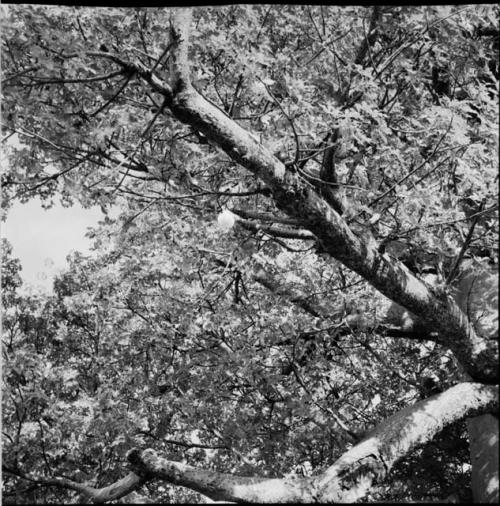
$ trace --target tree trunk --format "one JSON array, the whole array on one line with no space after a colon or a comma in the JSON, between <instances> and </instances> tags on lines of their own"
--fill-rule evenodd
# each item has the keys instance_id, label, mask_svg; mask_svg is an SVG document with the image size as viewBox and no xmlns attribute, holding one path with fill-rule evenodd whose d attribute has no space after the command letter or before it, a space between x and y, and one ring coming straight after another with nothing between
<instances>
[{"instance_id":1,"label":"tree trunk","mask_svg":"<svg viewBox=\"0 0 500 506\"><path fill-rule=\"evenodd\" d=\"M497 416L489 414L469 419L467 423L470 442L470 453L472 469L471 484L474 502L485 503L498 503L499 499L499 470L498 439L499 425Z\"/></svg>"}]
</instances>

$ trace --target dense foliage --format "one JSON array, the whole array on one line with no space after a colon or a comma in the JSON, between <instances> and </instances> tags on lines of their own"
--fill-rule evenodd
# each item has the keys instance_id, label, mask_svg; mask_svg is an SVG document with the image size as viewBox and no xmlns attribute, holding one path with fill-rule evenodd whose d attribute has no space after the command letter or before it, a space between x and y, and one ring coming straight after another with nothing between
<instances>
[{"instance_id":1,"label":"dense foliage","mask_svg":"<svg viewBox=\"0 0 500 506\"><path fill-rule=\"evenodd\" d=\"M450 350L427 339L401 339L373 329L393 305L360 277L323 252L321 241L276 232L299 230L275 205L267 188L199 132L175 119L164 107L161 95L102 55L110 52L127 61L138 61L168 81L171 59L168 39L169 9L107 9L25 5L4 7L2 19L3 136L16 134L21 144L9 149L9 170L3 174L3 207L38 196L49 206L57 199L116 210L89 233L94 242L93 255L71 254L66 272L56 278L52 295L28 295L20 291L19 266L6 242L3 248L3 427L4 497L23 502L68 502L76 492L35 481L60 476L102 487L122 478L126 452L135 446L153 448L170 459L229 473L265 476L310 475L326 468L388 415L459 382L461 369ZM458 286L464 265L480 273L498 266L498 31L497 6L349 7L237 5L194 9L189 56L194 87L247 130L308 183L320 180L332 128L338 133L335 166L346 204L342 216L360 236L368 237L419 275L431 272L441 285ZM373 489L371 499L440 500L455 492L460 500L470 500L467 434L459 421L399 463L388 480ZM497 322L483 308L496 306L491 280L482 287L482 306L468 311L476 329L489 337ZM195 492L151 481L140 492L156 502L200 500Z\"/></svg>"}]
</instances>

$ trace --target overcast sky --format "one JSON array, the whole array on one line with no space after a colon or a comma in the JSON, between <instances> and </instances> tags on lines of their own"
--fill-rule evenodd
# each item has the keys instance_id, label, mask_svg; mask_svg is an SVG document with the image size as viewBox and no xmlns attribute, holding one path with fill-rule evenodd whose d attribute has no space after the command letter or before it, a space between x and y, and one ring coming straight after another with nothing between
<instances>
[{"instance_id":1,"label":"overcast sky","mask_svg":"<svg viewBox=\"0 0 500 506\"><path fill-rule=\"evenodd\" d=\"M88 227L96 225L103 215L99 207L85 209L77 204L67 209L58 204L46 211L42 208L38 199L34 199L25 204L15 203L8 213L6 222L2 223L1 235L9 240L13 247L13 255L20 259L23 269L21 273L24 282L47 292L51 292L53 279L55 274L66 267L66 256L73 250L84 252L88 252L92 241L84 237Z\"/></svg>"},{"instance_id":2,"label":"overcast sky","mask_svg":"<svg viewBox=\"0 0 500 506\"><path fill-rule=\"evenodd\" d=\"M17 202L9 209L6 221L0 223L0 236L8 239L13 248L13 256L20 259L22 267L21 276L25 283L46 292L50 292L55 274L66 267L66 256L72 251L88 252L92 241L84 237L88 227L95 226L103 216L99 206L84 210L78 203L69 208L64 208L58 202L49 210L42 209L39 198L35 198L24 204ZM4 154L3 149L15 149L23 145L17 133L8 137L7 142L2 146L1 155L2 166L7 167L9 162L8 157Z\"/></svg>"}]
</instances>

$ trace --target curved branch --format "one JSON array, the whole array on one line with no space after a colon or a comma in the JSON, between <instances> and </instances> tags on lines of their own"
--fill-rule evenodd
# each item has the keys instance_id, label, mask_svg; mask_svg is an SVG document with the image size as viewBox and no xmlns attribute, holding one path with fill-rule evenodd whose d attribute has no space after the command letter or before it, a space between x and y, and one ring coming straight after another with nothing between
<instances>
[{"instance_id":1,"label":"curved branch","mask_svg":"<svg viewBox=\"0 0 500 506\"><path fill-rule=\"evenodd\" d=\"M461 383L441 393L402 410L383 422L362 441L347 452L323 473L316 477L261 478L237 476L198 468L160 457L151 449L142 451L135 449L129 452L128 458L133 467L139 474L195 490L215 500L242 502L352 502L365 496L373 482L382 480L398 460L407 455L418 445L427 443L446 426L464 418L498 410L498 387L471 383Z\"/></svg>"},{"instance_id":2,"label":"curved branch","mask_svg":"<svg viewBox=\"0 0 500 506\"><path fill-rule=\"evenodd\" d=\"M474 383L460 383L446 391L410 406L393 415L379 425L358 444L345 453L328 469L316 477L294 477L278 478L244 477L202 469L159 457L154 450L132 450L126 455L134 471L112 485L98 489L63 478L45 479L33 479L3 466L4 471L36 483L79 491L94 502L100 503L118 499L141 487L148 481L159 479L175 485L184 486L217 500L240 502L263 502L267 503L286 502L351 502L364 497L374 482L382 480L398 460L407 455L418 445L427 443L446 426L465 418L496 412L498 408L498 386L491 386Z\"/></svg>"},{"instance_id":3,"label":"curved branch","mask_svg":"<svg viewBox=\"0 0 500 506\"><path fill-rule=\"evenodd\" d=\"M237 502L264 502L268 503L283 502L312 502L312 478L273 478L245 477L198 468L179 462L168 460L161 457L152 449L140 451L135 449L128 453L128 458L133 467L140 473L172 484L186 487L199 492L214 500Z\"/></svg>"},{"instance_id":4,"label":"curved branch","mask_svg":"<svg viewBox=\"0 0 500 506\"><path fill-rule=\"evenodd\" d=\"M461 383L443 392L403 409L380 424L360 443L344 454L334 464L315 480L314 484L317 488L316 499L320 501L329 501L352 502L364 497L374 482L383 479L398 460L408 454L417 446L428 442L445 427L462 419L498 410L498 386L488 386L476 383Z\"/></svg>"},{"instance_id":5,"label":"curved branch","mask_svg":"<svg viewBox=\"0 0 500 506\"><path fill-rule=\"evenodd\" d=\"M12 470L3 465L2 471L22 478L41 486L51 486L73 490L79 492L95 503L102 503L119 499L140 488L146 483L147 477L142 477L132 472L123 478L108 486L99 489L64 478L35 479L23 473Z\"/></svg>"}]
</instances>

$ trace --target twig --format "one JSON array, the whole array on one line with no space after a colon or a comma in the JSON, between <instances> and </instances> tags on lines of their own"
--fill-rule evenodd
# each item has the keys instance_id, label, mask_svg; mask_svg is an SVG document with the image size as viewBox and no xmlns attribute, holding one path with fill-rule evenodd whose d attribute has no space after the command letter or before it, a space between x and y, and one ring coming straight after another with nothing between
<instances>
[{"instance_id":1,"label":"twig","mask_svg":"<svg viewBox=\"0 0 500 506\"><path fill-rule=\"evenodd\" d=\"M470 226L466 237L459 253L445 281L445 285L449 285L455 278L467 249L471 242L474 230L478 222L481 215L476 213ZM478 209L479 212L483 211L485 203L485 199L483 199Z\"/></svg>"},{"instance_id":2,"label":"twig","mask_svg":"<svg viewBox=\"0 0 500 506\"><path fill-rule=\"evenodd\" d=\"M153 73L163 58L167 53L173 46L173 42L172 42L167 45L167 46L155 63L151 69L150 72Z\"/></svg>"},{"instance_id":3,"label":"twig","mask_svg":"<svg viewBox=\"0 0 500 506\"><path fill-rule=\"evenodd\" d=\"M276 98L270 90L268 86L259 78L258 78L260 82L264 85L268 93L276 104L277 104L283 114L290 124L293 132L296 146L295 158L293 162L295 166L299 160L300 146L299 138L296 131L295 126L292 120L284 110L281 104Z\"/></svg>"},{"instance_id":4,"label":"twig","mask_svg":"<svg viewBox=\"0 0 500 506\"><path fill-rule=\"evenodd\" d=\"M112 97L103 105L94 112L89 115L90 117L94 117L101 112L111 104L126 87L132 77L133 76L130 72L124 81L124 83Z\"/></svg>"},{"instance_id":5,"label":"twig","mask_svg":"<svg viewBox=\"0 0 500 506\"><path fill-rule=\"evenodd\" d=\"M155 122L158 117L163 113L163 111L167 104L167 99L164 99L163 103L161 105L156 112L154 116L140 136L142 138L144 138L147 133L151 128Z\"/></svg>"},{"instance_id":6,"label":"twig","mask_svg":"<svg viewBox=\"0 0 500 506\"><path fill-rule=\"evenodd\" d=\"M51 78L43 79L37 80L39 79L35 76L30 77L35 81L34 85L53 84L58 84L81 83L92 82L110 79L119 75L123 75L125 71L123 69L121 70L112 72L108 74L104 75L86 78L63 79Z\"/></svg>"},{"instance_id":7,"label":"twig","mask_svg":"<svg viewBox=\"0 0 500 506\"><path fill-rule=\"evenodd\" d=\"M437 150L450 130L452 125L453 117L452 117L448 126L446 130L436 144L431 154L426 157L423 162L406 174L405 176L395 183L386 191L381 195L372 200L369 204L370 207L382 199L390 193L402 183L424 166L435 154Z\"/></svg>"}]
</instances>

